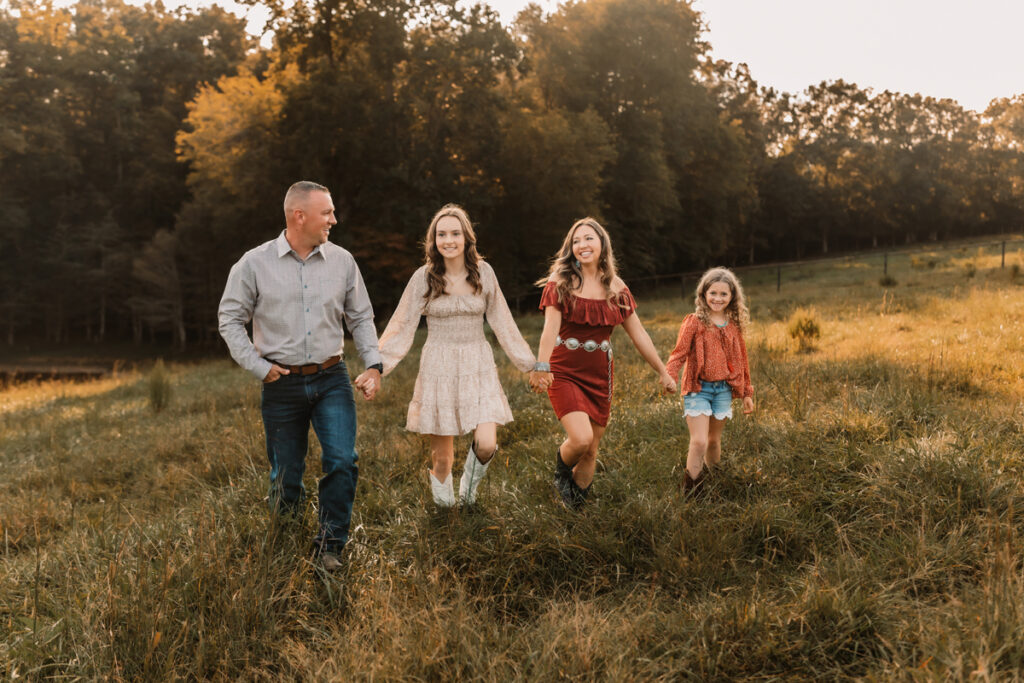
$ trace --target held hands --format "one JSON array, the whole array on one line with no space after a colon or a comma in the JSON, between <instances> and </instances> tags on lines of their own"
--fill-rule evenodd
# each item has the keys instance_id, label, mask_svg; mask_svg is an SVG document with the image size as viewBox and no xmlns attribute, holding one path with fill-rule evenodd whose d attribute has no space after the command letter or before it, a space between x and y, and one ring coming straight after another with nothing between
<instances>
[{"instance_id":1,"label":"held hands","mask_svg":"<svg viewBox=\"0 0 1024 683\"><path fill-rule=\"evenodd\" d=\"M753 398L751 397L745 397L743 400L743 414L749 414L753 413L755 408Z\"/></svg>"},{"instance_id":2,"label":"held hands","mask_svg":"<svg viewBox=\"0 0 1024 683\"><path fill-rule=\"evenodd\" d=\"M548 389L553 381L553 374L550 372L530 371L529 376L529 383L532 390L537 393L543 393Z\"/></svg>"},{"instance_id":3,"label":"held hands","mask_svg":"<svg viewBox=\"0 0 1024 683\"><path fill-rule=\"evenodd\" d=\"M378 370L374 368L370 368L361 373L354 381L354 385L360 390L367 401L373 400L379 389L381 384L381 376Z\"/></svg>"},{"instance_id":4,"label":"held hands","mask_svg":"<svg viewBox=\"0 0 1024 683\"><path fill-rule=\"evenodd\" d=\"M264 383L271 383L277 381L282 376L290 374L290 371L276 364L272 364L272 366L263 380Z\"/></svg>"},{"instance_id":5,"label":"held hands","mask_svg":"<svg viewBox=\"0 0 1024 683\"><path fill-rule=\"evenodd\" d=\"M677 390L677 385L675 380L667 373L669 372L663 370L660 374L659 379L662 389L665 394L675 394Z\"/></svg>"},{"instance_id":6,"label":"held hands","mask_svg":"<svg viewBox=\"0 0 1024 683\"><path fill-rule=\"evenodd\" d=\"M381 374L375 369L368 369L358 376L354 382L355 386L360 390L366 400L373 400L381 385ZM290 371L276 364L272 364L271 368L268 372L263 381L265 383L271 383L279 380L282 376L290 374Z\"/></svg>"}]
</instances>

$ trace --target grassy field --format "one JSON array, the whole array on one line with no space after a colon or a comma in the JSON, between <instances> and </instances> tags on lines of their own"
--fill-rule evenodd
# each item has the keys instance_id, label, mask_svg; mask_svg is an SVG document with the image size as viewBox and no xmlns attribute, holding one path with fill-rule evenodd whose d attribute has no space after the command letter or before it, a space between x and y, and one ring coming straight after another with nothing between
<instances>
[{"instance_id":1,"label":"grassy field","mask_svg":"<svg viewBox=\"0 0 1024 683\"><path fill-rule=\"evenodd\" d=\"M8 678L415 680L616 680L745 679L988 680L1024 677L1024 257L1008 252L1005 270L994 252L960 249L889 258L894 285L882 287L880 263L856 258L789 271L778 294L773 271L748 278L753 323L748 339L759 411L726 427L723 462L702 498L683 499L680 486L688 438L677 399L657 397L655 377L618 331L616 397L591 502L579 515L553 504L549 481L560 432L546 399L529 393L525 381L499 353L499 364L516 420L498 432L503 446L472 511L436 512L428 500L426 443L402 428L418 358L407 357L372 405L360 400L360 480L347 570L326 577L306 555L316 514L283 525L269 519L263 503L267 469L256 383L228 360L169 367L172 395L166 410L150 410L148 376L134 371L91 383L39 383L0 390L0 676ZM668 294L640 296L640 314L665 357L690 303ZM797 307L812 308L823 332L813 351L797 354L786 333L786 321ZM520 320L525 335L535 346L542 320L536 314ZM315 445L306 485L314 492L319 469Z\"/></svg>"}]
</instances>

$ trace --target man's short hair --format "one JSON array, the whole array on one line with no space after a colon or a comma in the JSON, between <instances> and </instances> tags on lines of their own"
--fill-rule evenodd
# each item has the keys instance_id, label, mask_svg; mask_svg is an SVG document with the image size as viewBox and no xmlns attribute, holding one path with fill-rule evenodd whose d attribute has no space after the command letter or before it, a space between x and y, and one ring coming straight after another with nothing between
<instances>
[{"instance_id":1,"label":"man's short hair","mask_svg":"<svg viewBox=\"0 0 1024 683\"><path fill-rule=\"evenodd\" d=\"M329 189L323 185L310 181L299 181L290 186L286 194L283 204L286 220L290 215L291 211L296 208L296 204L302 202L308 197L311 192L322 192L330 194Z\"/></svg>"}]
</instances>

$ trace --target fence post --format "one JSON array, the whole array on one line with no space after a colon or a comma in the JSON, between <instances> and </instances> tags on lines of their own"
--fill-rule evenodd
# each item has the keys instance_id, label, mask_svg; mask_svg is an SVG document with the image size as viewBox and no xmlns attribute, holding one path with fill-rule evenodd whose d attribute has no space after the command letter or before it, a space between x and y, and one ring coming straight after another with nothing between
<instances>
[{"instance_id":1,"label":"fence post","mask_svg":"<svg viewBox=\"0 0 1024 683\"><path fill-rule=\"evenodd\" d=\"M1005 259L1006 243L1004 239L1001 244L1001 269L1005 267Z\"/></svg>"},{"instance_id":2,"label":"fence post","mask_svg":"<svg viewBox=\"0 0 1024 683\"><path fill-rule=\"evenodd\" d=\"M781 289L781 265L777 267L777 291L778 293Z\"/></svg>"}]
</instances>

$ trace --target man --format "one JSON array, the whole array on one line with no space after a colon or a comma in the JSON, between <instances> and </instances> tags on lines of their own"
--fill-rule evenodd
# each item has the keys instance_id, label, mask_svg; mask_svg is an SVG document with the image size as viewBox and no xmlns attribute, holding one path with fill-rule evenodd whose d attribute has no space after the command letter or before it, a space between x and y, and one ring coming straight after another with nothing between
<instances>
[{"instance_id":1,"label":"man","mask_svg":"<svg viewBox=\"0 0 1024 683\"><path fill-rule=\"evenodd\" d=\"M343 357L343 319L347 325L366 369L354 382L367 400L372 400L380 387L381 363L372 308L355 260L348 251L328 241L329 230L337 223L331 195L325 186L301 180L290 187L284 201L286 228L278 237L247 252L231 269L219 308L219 330L236 362L263 382L261 406L270 468L270 505L280 513L296 513L305 495L303 476L311 423L322 447L322 477L319 482L319 530L313 542L325 569L333 570L341 567L340 554L347 540L358 474L355 447L356 423L353 391ZM244 326L252 320L254 337L251 341Z\"/></svg>"}]
</instances>

